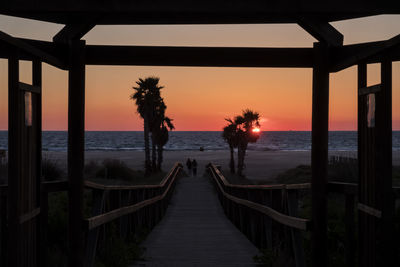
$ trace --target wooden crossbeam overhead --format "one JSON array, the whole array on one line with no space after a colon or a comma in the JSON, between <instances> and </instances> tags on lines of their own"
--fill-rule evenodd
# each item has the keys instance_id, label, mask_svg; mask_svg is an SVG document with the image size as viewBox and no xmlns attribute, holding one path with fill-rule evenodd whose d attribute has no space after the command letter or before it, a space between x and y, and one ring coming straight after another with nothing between
<instances>
[{"instance_id":1,"label":"wooden crossbeam overhead","mask_svg":"<svg viewBox=\"0 0 400 267\"><path fill-rule=\"evenodd\" d=\"M330 69L331 72L336 72L359 63L359 62L364 61L367 63L373 63L378 62L381 54L390 50L391 58L392 61L397 60L400 53L400 34L386 41L373 42L369 43L365 43L353 45L348 45L342 49L334 48L332 51L332 61ZM396 51L397 49L398 53L392 53Z\"/></svg>"},{"instance_id":2,"label":"wooden crossbeam overhead","mask_svg":"<svg viewBox=\"0 0 400 267\"><path fill-rule=\"evenodd\" d=\"M164 66L235 67L282 67L309 68L313 67L312 56L312 48L247 48L225 47L175 47L153 46L112 46L86 45L86 53L85 64L92 65L129 65ZM356 64L361 60L367 63L380 63L382 51L389 52L391 61L400 61L400 48L399 37L397 36L387 41L374 42L330 48L331 56L330 72L336 72ZM10 37L4 35L13 42L0 42L0 58L7 58L10 46L17 43L18 47L23 48L20 52L19 59L24 60L32 60L41 55L44 62L67 70L67 44ZM44 54L32 53L32 49ZM48 59L55 58L55 62Z\"/></svg>"},{"instance_id":3,"label":"wooden crossbeam overhead","mask_svg":"<svg viewBox=\"0 0 400 267\"><path fill-rule=\"evenodd\" d=\"M298 24L305 30L320 42L323 42L331 46L342 46L344 38L342 34L326 21L321 21L314 19L305 17L298 19Z\"/></svg>"},{"instance_id":4,"label":"wooden crossbeam overhead","mask_svg":"<svg viewBox=\"0 0 400 267\"><path fill-rule=\"evenodd\" d=\"M22 39L18 38L16 38L1 31L0 32L0 43L2 42L7 44L8 45L15 47L21 50L27 54L32 56L32 58L37 58L47 63L55 66L62 69L65 69L66 67L65 61L61 59L38 48L30 43L26 42ZM5 51L5 55L2 56L6 58L7 58L7 51ZM34 43L36 42L31 42Z\"/></svg>"},{"instance_id":5,"label":"wooden crossbeam overhead","mask_svg":"<svg viewBox=\"0 0 400 267\"><path fill-rule=\"evenodd\" d=\"M55 42L62 43L66 43L70 40L78 40L80 39L87 33L96 25L94 21L90 22L88 21L86 22L70 24L65 25L63 29L56 34L53 38L54 43Z\"/></svg>"},{"instance_id":6,"label":"wooden crossbeam overhead","mask_svg":"<svg viewBox=\"0 0 400 267\"><path fill-rule=\"evenodd\" d=\"M288 67L303 68L312 67L313 62L312 57L312 48L249 48L215 47L172 47L150 46L108 46L88 45L86 48L86 64L91 65L135 65L158 66L193 66L216 67Z\"/></svg>"},{"instance_id":7,"label":"wooden crossbeam overhead","mask_svg":"<svg viewBox=\"0 0 400 267\"><path fill-rule=\"evenodd\" d=\"M400 2L384 0L378 2L374 1L352 0L321 1L317 0L304 1L300 0L270 1L249 0L245 1L225 0L210 0L196 1L174 0L164 1L160 0L138 1L115 0L111 1L83 0L78 1L48 0L35 1L29 0L20 0L16 1L0 1L0 14L24 17L64 24L68 24L89 16L104 15L96 24L208 24L281 23L296 23L299 14L322 19L330 22L340 20L382 14L400 14Z\"/></svg>"}]
</instances>

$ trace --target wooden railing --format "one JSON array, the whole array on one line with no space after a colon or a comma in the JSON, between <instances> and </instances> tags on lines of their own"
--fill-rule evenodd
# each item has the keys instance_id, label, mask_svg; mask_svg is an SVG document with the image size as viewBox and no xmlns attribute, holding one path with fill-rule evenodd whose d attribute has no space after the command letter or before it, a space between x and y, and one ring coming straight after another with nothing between
<instances>
[{"instance_id":1,"label":"wooden railing","mask_svg":"<svg viewBox=\"0 0 400 267\"><path fill-rule=\"evenodd\" d=\"M289 266L305 266L305 260L302 236L301 231L307 231L311 228L310 220L298 217L298 200L297 195L299 190L308 189L309 184L289 185L235 185L228 182L215 165L209 164L208 170L216 186L219 198L223 208L228 218L259 248L266 248L273 250L278 248L287 254L292 255L293 261L286 263Z\"/></svg>"},{"instance_id":2,"label":"wooden railing","mask_svg":"<svg viewBox=\"0 0 400 267\"><path fill-rule=\"evenodd\" d=\"M86 253L84 266L93 266L97 248L98 240L105 237L107 230L107 224L113 221L117 226L117 233L121 238L125 238L128 234L136 234L144 229L151 230L161 219L165 213L178 176L182 168L181 163L176 163L170 171L160 183L155 185L139 185L135 186L123 185L104 185L85 180L85 185L86 189L91 191L92 201L92 206L91 217L84 219L86 234ZM68 191L68 181L64 180L62 181L43 182L41 192L42 192L40 209L34 216L40 216L41 238L41 252L46 253L47 249L47 237L48 211L49 206L48 199L48 194L55 192ZM7 185L0 185L0 208L1 212L0 216L0 236L1 240L0 249L0 256L3 259L7 252L7 223L5 218L7 218ZM46 254L42 257L46 259Z\"/></svg>"},{"instance_id":3,"label":"wooden railing","mask_svg":"<svg viewBox=\"0 0 400 267\"><path fill-rule=\"evenodd\" d=\"M287 253L292 255L296 266L305 266L303 243L303 238L300 231L312 231L312 221L298 217L298 211L299 195L307 193L306 191L311 189L311 183L294 184L252 185L242 185L230 184L222 174L217 166L210 163L208 166L208 170L216 186L220 201L227 216L254 244L260 248L271 248L278 245L283 241L287 244L283 246ZM355 266L356 252L356 208L361 209L357 203L358 185L354 183L332 182L328 182L327 192L344 195L345 199L345 205L344 222L345 230L344 245L346 266ZM398 200L400 197L400 187L393 187L393 194ZM373 212L365 208L364 212Z\"/></svg>"}]
</instances>

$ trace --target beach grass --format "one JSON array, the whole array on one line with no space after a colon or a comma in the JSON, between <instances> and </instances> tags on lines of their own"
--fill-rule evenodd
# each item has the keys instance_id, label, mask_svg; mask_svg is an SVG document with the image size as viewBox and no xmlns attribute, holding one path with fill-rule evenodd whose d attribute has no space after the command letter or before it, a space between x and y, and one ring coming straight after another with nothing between
<instances>
[{"instance_id":1,"label":"beach grass","mask_svg":"<svg viewBox=\"0 0 400 267\"><path fill-rule=\"evenodd\" d=\"M100 164L96 162L92 161L85 165L85 175L86 179L94 182L99 183L106 185L132 185L159 184L167 173L163 171L154 173L149 176L145 176L144 171L140 170L135 170L128 167L126 163L120 160L112 159L106 159Z\"/></svg>"}]
</instances>

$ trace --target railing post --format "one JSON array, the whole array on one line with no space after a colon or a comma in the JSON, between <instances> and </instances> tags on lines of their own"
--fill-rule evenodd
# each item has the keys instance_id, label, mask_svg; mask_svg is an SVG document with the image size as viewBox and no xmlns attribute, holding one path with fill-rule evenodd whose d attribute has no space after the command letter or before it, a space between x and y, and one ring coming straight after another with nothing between
<instances>
[{"instance_id":1,"label":"railing post","mask_svg":"<svg viewBox=\"0 0 400 267\"><path fill-rule=\"evenodd\" d=\"M85 260L85 267L89 267L93 266L95 258L97 247L98 238L99 232L101 226L99 226L94 229L90 230L87 235L86 253ZM108 192L101 190L97 189L93 189L92 191L93 197L93 201L92 216L95 216L101 214L103 210L105 198Z\"/></svg>"},{"instance_id":2,"label":"railing post","mask_svg":"<svg viewBox=\"0 0 400 267\"><path fill-rule=\"evenodd\" d=\"M272 243L273 245L272 238L272 219L269 217L265 215L263 215L264 219L265 236L266 242L266 246L268 249L272 249ZM264 191L264 195L265 201L264 199L264 204L269 207L272 207L272 197L271 190L266 191L268 190Z\"/></svg>"},{"instance_id":3,"label":"railing post","mask_svg":"<svg viewBox=\"0 0 400 267\"><path fill-rule=\"evenodd\" d=\"M120 223L120 234L121 238L125 238L127 235L128 231L128 227L129 215L126 215L122 217ZM123 191L121 191L121 205L120 207L129 205L129 191L125 190Z\"/></svg>"},{"instance_id":4,"label":"railing post","mask_svg":"<svg viewBox=\"0 0 400 267\"><path fill-rule=\"evenodd\" d=\"M297 267L304 267L305 265L305 260L303 244L302 240L303 240L300 230L292 228L290 230L291 234L293 249L296 266ZM297 217L298 215L298 191L296 190L287 190L288 198L288 215L290 216Z\"/></svg>"}]
</instances>

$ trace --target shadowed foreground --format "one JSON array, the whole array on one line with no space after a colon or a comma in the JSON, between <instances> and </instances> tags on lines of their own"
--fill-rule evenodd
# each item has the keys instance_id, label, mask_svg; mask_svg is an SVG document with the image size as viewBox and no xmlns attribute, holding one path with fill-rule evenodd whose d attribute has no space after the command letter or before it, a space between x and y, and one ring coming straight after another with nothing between
<instances>
[{"instance_id":1,"label":"shadowed foreground","mask_svg":"<svg viewBox=\"0 0 400 267\"><path fill-rule=\"evenodd\" d=\"M206 178L198 176L199 177L184 177L179 180L176 187L175 192L165 216L149 235L143 245L147 249L145 255L145 261L136 263L136 266L254 266L253 258L258 252L256 247L226 218L218 200L212 184Z\"/></svg>"}]
</instances>

